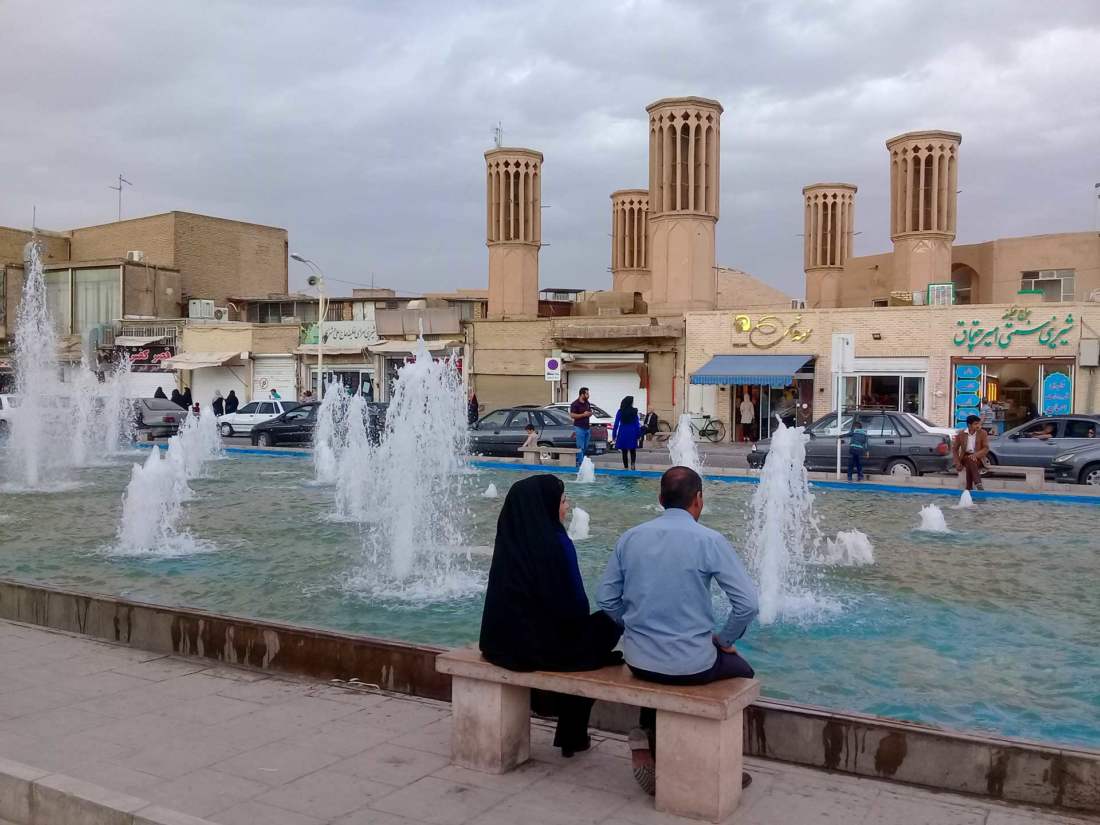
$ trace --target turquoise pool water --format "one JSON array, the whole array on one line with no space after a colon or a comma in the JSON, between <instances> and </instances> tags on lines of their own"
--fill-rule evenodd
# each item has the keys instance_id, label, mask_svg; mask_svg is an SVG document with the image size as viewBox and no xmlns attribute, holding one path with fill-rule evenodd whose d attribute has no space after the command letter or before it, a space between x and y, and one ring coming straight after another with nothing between
<instances>
[{"instance_id":1,"label":"turquoise pool water","mask_svg":"<svg viewBox=\"0 0 1100 825\"><path fill-rule=\"evenodd\" d=\"M856 527L875 544L874 565L813 568L814 590L832 606L797 622L752 627L739 646L759 672L767 696L956 728L1100 748L1100 542L1100 507L1029 501L985 501L973 510L949 510L953 498L818 489L816 507L825 535ZM185 526L198 552L172 558L120 557L112 554L129 463L83 471L81 488L54 494L0 493L0 575L169 604L176 604L440 645L461 644L477 638L487 557L475 554L461 562L467 593L426 603L372 588L372 570L362 551L358 525L333 521L332 489L313 485L310 462L292 458L236 457L209 464L208 477L191 482L195 495L186 505ZM591 515L591 538L578 543L582 569L591 595L614 541L625 528L656 515L656 479L599 476L595 485L568 484L569 497ZM468 495L466 543L490 546L501 499L484 499L480 494L492 481L502 495L527 472L480 468L463 478ZM705 523L727 534L736 547L743 543L751 484L708 483ZM942 505L953 534L916 532L919 507L932 501Z\"/></svg>"}]
</instances>

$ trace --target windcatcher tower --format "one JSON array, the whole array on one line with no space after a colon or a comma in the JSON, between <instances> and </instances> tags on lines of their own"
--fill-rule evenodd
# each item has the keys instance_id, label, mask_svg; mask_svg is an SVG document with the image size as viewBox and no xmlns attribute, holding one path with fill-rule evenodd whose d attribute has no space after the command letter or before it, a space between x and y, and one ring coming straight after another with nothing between
<instances>
[{"instance_id":1,"label":"windcatcher tower","mask_svg":"<svg viewBox=\"0 0 1100 825\"><path fill-rule=\"evenodd\" d=\"M531 149L499 147L486 152L487 214L487 244L489 252L489 287L488 316L493 319L534 319L538 314L539 267L538 261L541 238L541 177L542 153Z\"/></svg>"},{"instance_id":2,"label":"windcatcher tower","mask_svg":"<svg viewBox=\"0 0 1100 825\"><path fill-rule=\"evenodd\" d=\"M854 229L854 200L857 189L855 185L844 183L816 183L803 188L804 206L804 263L807 305L811 307L837 307L841 305L841 274L851 254Z\"/></svg>"},{"instance_id":3,"label":"windcatcher tower","mask_svg":"<svg viewBox=\"0 0 1100 825\"><path fill-rule=\"evenodd\" d=\"M652 288L652 276L649 265L648 228L649 192L643 189L626 189L611 193L612 211L612 238L611 267L613 282L612 291L626 293L641 293L645 301L650 301Z\"/></svg>"},{"instance_id":4,"label":"windcatcher tower","mask_svg":"<svg viewBox=\"0 0 1100 825\"><path fill-rule=\"evenodd\" d=\"M679 314L687 311L713 309L716 295L715 226L719 216L720 103L705 98L683 97L658 100L648 106L650 141L649 230L648 245L652 277L651 311L657 314Z\"/></svg>"},{"instance_id":5,"label":"windcatcher tower","mask_svg":"<svg viewBox=\"0 0 1100 825\"><path fill-rule=\"evenodd\" d=\"M897 290L924 291L928 284L951 281L952 246L956 231L957 173L960 134L946 131L922 131L902 134L886 141L890 157L891 203L891 238L894 243L894 280Z\"/></svg>"}]
</instances>

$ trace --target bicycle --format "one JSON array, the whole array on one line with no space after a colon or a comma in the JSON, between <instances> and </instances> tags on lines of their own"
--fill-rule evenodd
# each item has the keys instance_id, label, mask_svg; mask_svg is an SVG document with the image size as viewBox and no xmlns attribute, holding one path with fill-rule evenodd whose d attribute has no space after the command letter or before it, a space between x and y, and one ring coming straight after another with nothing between
<instances>
[{"instance_id":1,"label":"bicycle","mask_svg":"<svg viewBox=\"0 0 1100 825\"><path fill-rule=\"evenodd\" d=\"M694 436L704 438L713 443L718 443L724 440L726 435L726 429L723 422L705 414L698 417L703 419L704 423L701 427L697 425L694 420L691 423L691 429Z\"/></svg>"}]
</instances>

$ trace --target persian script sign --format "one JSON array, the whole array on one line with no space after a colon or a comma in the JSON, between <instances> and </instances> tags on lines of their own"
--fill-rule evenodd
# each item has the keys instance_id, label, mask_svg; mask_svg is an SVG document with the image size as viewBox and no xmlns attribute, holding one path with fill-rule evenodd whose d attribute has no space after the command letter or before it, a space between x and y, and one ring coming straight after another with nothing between
<instances>
[{"instance_id":1,"label":"persian script sign","mask_svg":"<svg viewBox=\"0 0 1100 825\"><path fill-rule=\"evenodd\" d=\"M987 327L979 319L957 321L957 330L953 339L954 346L965 347L971 352L980 347L1008 349L1017 336L1033 336L1038 345L1054 349L1071 345L1068 336L1076 324L1073 314L1067 314L1061 322L1056 315L1042 322L1031 319L1032 308L1013 306L1001 317L999 324Z\"/></svg>"},{"instance_id":2,"label":"persian script sign","mask_svg":"<svg viewBox=\"0 0 1100 825\"><path fill-rule=\"evenodd\" d=\"M774 315L767 315L760 317L754 324L749 315L737 315L734 319L734 331L740 333L748 333L749 344L757 348L766 349L774 347L784 340L788 339L795 342L801 342L807 340L812 333L812 329L801 329L802 317L800 313L790 324Z\"/></svg>"},{"instance_id":3,"label":"persian script sign","mask_svg":"<svg viewBox=\"0 0 1100 825\"><path fill-rule=\"evenodd\" d=\"M355 345L360 344L366 345L377 343L380 339L377 332L376 325L372 319L368 321L326 321L324 325L325 342L329 345L344 343ZM318 325L314 323L304 328L302 344L317 344Z\"/></svg>"}]
</instances>

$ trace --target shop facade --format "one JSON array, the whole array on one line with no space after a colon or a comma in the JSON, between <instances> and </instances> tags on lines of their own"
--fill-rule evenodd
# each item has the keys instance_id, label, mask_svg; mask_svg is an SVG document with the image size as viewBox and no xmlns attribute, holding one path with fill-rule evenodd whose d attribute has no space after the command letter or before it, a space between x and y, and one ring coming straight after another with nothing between
<instances>
[{"instance_id":1,"label":"shop facade","mask_svg":"<svg viewBox=\"0 0 1100 825\"><path fill-rule=\"evenodd\" d=\"M1100 411L1100 379L1097 375L1096 341L1100 327L1100 304L1062 304L931 306L811 310L755 316L723 311L692 313L687 316L685 379L690 386L713 387L688 400L691 413L712 415L723 421L732 437L766 437L776 413L789 420L776 406L796 402L796 424L814 420L833 410L835 386L832 370L832 336L842 332L855 337L854 372L844 377L843 405L910 412L940 426L961 426L968 415L979 414L983 397L992 404L999 432L1037 415ZM740 407L748 395L755 427L743 427ZM809 358L799 370L782 360L783 355ZM725 384L706 377L708 372L727 376ZM767 379L751 382L753 371ZM780 386L785 375L791 382Z\"/></svg>"}]
</instances>

